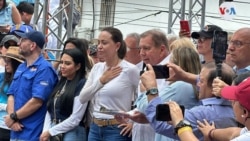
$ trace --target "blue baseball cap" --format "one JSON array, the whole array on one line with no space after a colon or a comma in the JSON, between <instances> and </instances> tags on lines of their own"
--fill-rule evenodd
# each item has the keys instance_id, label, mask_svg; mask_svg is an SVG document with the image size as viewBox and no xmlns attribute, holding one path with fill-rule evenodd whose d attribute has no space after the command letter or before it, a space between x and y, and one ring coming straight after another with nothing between
<instances>
[{"instance_id":1,"label":"blue baseball cap","mask_svg":"<svg viewBox=\"0 0 250 141\"><path fill-rule=\"evenodd\" d=\"M32 27L33 26L25 25L13 25L10 30L10 34L12 34L16 35L16 32L26 33L31 31L35 31L34 30Z\"/></svg>"},{"instance_id":2,"label":"blue baseball cap","mask_svg":"<svg viewBox=\"0 0 250 141\"><path fill-rule=\"evenodd\" d=\"M43 33L39 31L34 31L36 30L32 31L31 31L27 33L16 32L16 34L22 38L31 40L31 41L36 43L37 45L38 46L39 46L42 50L45 43L45 37Z\"/></svg>"}]
</instances>

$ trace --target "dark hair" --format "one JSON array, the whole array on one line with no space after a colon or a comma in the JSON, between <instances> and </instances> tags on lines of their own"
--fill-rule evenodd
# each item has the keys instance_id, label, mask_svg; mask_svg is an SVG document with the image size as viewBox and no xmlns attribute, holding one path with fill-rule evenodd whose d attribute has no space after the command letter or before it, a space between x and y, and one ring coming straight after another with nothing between
<instances>
[{"instance_id":1,"label":"dark hair","mask_svg":"<svg viewBox=\"0 0 250 141\"><path fill-rule=\"evenodd\" d=\"M88 46L88 41L85 39L81 39L72 37L70 38L69 38L65 41L63 51L64 51L67 44L70 43L74 44L76 48L77 48L82 51L83 55L85 58L85 64L88 70L91 70L92 66L91 61L89 60L87 51L89 44Z\"/></svg>"},{"instance_id":2,"label":"dark hair","mask_svg":"<svg viewBox=\"0 0 250 141\"><path fill-rule=\"evenodd\" d=\"M160 47L162 44L165 45L166 49L169 50L168 41L166 36L161 30L157 29L151 29L153 30L149 30L141 34L140 38L144 38L150 36L151 36L152 40L154 43L156 47Z\"/></svg>"},{"instance_id":3,"label":"dark hair","mask_svg":"<svg viewBox=\"0 0 250 141\"><path fill-rule=\"evenodd\" d=\"M3 6L0 10L0 11L7 7L8 6L8 2L7 4L6 0L3 0Z\"/></svg>"},{"instance_id":4,"label":"dark hair","mask_svg":"<svg viewBox=\"0 0 250 141\"><path fill-rule=\"evenodd\" d=\"M231 85L234 77L235 77L235 73L232 68L228 65L224 63L222 65L222 72L221 77L220 79L226 83L226 84ZM207 86L211 88L212 87L212 83L214 79L215 78L217 77L217 73L216 66L215 62L209 62L211 63L207 63L203 65L203 69L204 68L210 69L210 71L207 77Z\"/></svg>"},{"instance_id":5,"label":"dark hair","mask_svg":"<svg viewBox=\"0 0 250 141\"><path fill-rule=\"evenodd\" d=\"M31 4L25 1L23 1L19 3L16 8L17 8L20 14L22 14L22 12L25 12L32 15L34 12L34 6Z\"/></svg>"},{"instance_id":6,"label":"dark hair","mask_svg":"<svg viewBox=\"0 0 250 141\"><path fill-rule=\"evenodd\" d=\"M87 51L89 48L89 41L83 38L80 38L80 39L84 45L84 46L86 49Z\"/></svg>"},{"instance_id":7,"label":"dark hair","mask_svg":"<svg viewBox=\"0 0 250 141\"><path fill-rule=\"evenodd\" d=\"M63 51L62 55L65 54L71 56L75 64L76 65L80 64L81 65L80 69L76 71L76 74L73 80L68 80L65 77L61 76L61 78L51 94L47 105L49 110L51 110L52 102L53 104L54 97L58 91L61 91L65 84L66 84L65 90L63 94L60 97L60 103L61 103L60 107L60 111L62 115L68 116L72 113L74 98L76 95L76 89L81 79L85 79L85 73L86 75L85 66L85 58L83 54L79 49L75 48L73 49L67 49ZM67 85L66 83L67 82Z\"/></svg>"},{"instance_id":8,"label":"dark hair","mask_svg":"<svg viewBox=\"0 0 250 141\"><path fill-rule=\"evenodd\" d=\"M0 92L3 92L4 90L5 85L10 85L13 79L15 71L16 71L18 67L18 66L22 63L14 59L10 58L11 63L10 63L13 70L13 72L11 73L7 72L5 68L4 77L4 79L2 84L0 88Z\"/></svg>"},{"instance_id":9,"label":"dark hair","mask_svg":"<svg viewBox=\"0 0 250 141\"><path fill-rule=\"evenodd\" d=\"M121 44L119 49L118 50L118 54L117 54L120 59L123 59L125 56L127 51L126 49L126 45L123 39L123 36L120 30L116 28L112 27L107 27L101 30L104 31L105 31L111 34L112 37L111 38L115 43L120 42L120 44Z\"/></svg>"}]
</instances>

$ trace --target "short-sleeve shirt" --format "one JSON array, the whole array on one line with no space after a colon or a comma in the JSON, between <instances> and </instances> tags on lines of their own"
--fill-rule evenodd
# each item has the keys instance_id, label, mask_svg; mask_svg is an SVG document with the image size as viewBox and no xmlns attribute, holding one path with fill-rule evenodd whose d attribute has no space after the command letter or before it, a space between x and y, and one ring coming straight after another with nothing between
<instances>
[{"instance_id":1,"label":"short-sleeve shirt","mask_svg":"<svg viewBox=\"0 0 250 141\"><path fill-rule=\"evenodd\" d=\"M31 65L27 67L27 63L20 64L14 75L13 80L10 86L9 90L7 94L14 96L14 111L16 111L23 107L31 98L37 98L43 101L42 106L35 112L29 116L20 120L20 123L24 126L23 130L19 132L11 131L11 139L30 140L34 141L38 141L43 128L43 124L46 112L46 107L47 101L54 87L58 80L57 75L53 68L51 64L47 61L40 55L38 59Z\"/></svg>"}]
</instances>

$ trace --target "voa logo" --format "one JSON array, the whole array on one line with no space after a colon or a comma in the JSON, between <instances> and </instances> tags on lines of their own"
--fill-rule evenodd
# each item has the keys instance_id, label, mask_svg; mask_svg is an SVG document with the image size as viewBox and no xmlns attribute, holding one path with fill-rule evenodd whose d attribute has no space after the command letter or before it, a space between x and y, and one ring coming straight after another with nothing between
<instances>
[{"instance_id":1,"label":"voa logo","mask_svg":"<svg viewBox=\"0 0 250 141\"><path fill-rule=\"evenodd\" d=\"M225 20L230 20L234 18L236 15L236 10L234 5L233 2L225 2L221 4L219 8L219 12L222 18L227 19Z\"/></svg>"}]
</instances>

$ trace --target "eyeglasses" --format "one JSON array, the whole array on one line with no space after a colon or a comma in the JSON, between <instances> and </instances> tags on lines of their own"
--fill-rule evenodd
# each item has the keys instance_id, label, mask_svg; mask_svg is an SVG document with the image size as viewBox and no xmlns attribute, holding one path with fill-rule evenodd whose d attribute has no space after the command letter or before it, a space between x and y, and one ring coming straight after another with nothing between
<instances>
[{"instance_id":1,"label":"eyeglasses","mask_svg":"<svg viewBox=\"0 0 250 141\"><path fill-rule=\"evenodd\" d=\"M196 44L205 42L208 38L209 40L209 38L202 37L198 39L194 39L194 43Z\"/></svg>"},{"instance_id":2,"label":"eyeglasses","mask_svg":"<svg viewBox=\"0 0 250 141\"><path fill-rule=\"evenodd\" d=\"M236 40L231 40L230 42L229 40L229 45L233 46L237 48L238 48L244 45L245 44L250 44L250 43L240 41Z\"/></svg>"}]
</instances>

